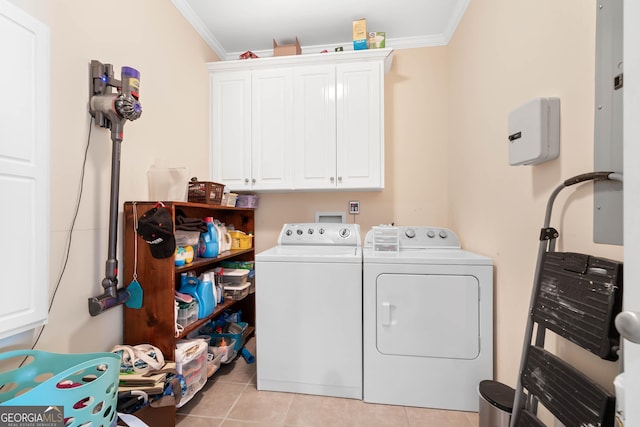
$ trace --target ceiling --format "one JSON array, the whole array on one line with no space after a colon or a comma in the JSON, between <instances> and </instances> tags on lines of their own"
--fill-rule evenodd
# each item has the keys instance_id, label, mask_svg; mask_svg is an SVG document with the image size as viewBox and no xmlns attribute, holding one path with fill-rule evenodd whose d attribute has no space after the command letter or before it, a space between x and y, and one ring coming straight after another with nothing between
<instances>
[{"instance_id":1,"label":"ceiling","mask_svg":"<svg viewBox=\"0 0 640 427\"><path fill-rule=\"evenodd\" d=\"M221 60L238 59L239 54L249 50L261 57L272 56L274 38L280 45L292 43L298 37L303 53L318 53L324 49L332 51L340 45L346 50L352 50L352 20L367 18L367 31L386 32L386 47L395 49L447 45L471 0L330 0L316 1L272 0L217 1L213 0L171 0L175 6L208 44Z\"/></svg>"}]
</instances>

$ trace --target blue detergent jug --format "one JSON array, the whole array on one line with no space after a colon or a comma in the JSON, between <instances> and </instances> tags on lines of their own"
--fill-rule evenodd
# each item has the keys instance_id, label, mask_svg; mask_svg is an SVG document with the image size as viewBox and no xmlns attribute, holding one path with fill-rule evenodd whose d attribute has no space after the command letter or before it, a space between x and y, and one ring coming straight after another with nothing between
<instances>
[{"instance_id":1,"label":"blue detergent jug","mask_svg":"<svg viewBox=\"0 0 640 427\"><path fill-rule=\"evenodd\" d=\"M201 233L199 241L199 245L198 252L199 256L206 258L214 258L218 256L219 252L219 248L218 231L213 222L213 218L211 217L204 218L209 231Z\"/></svg>"},{"instance_id":2,"label":"blue detergent jug","mask_svg":"<svg viewBox=\"0 0 640 427\"><path fill-rule=\"evenodd\" d=\"M181 283L178 292L190 295L198 302L198 319L204 318L212 314L215 307L215 302L213 298L212 284L211 281L207 282L199 280L195 275L183 273L181 275Z\"/></svg>"},{"instance_id":3,"label":"blue detergent jug","mask_svg":"<svg viewBox=\"0 0 640 427\"><path fill-rule=\"evenodd\" d=\"M197 288L197 292L199 296L203 303L199 308L199 318L203 318L208 316L212 314L215 308L216 304L216 300L214 295L213 284L209 273L204 273L201 277L201 279ZM203 309L200 312L200 307Z\"/></svg>"},{"instance_id":4,"label":"blue detergent jug","mask_svg":"<svg viewBox=\"0 0 640 427\"><path fill-rule=\"evenodd\" d=\"M202 304L198 295L197 288L199 281L197 277L191 273L189 274L185 273L181 273L180 287L177 291L184 294L191 295L195 299L198 304L198 318L200 318L200 311Z\"/></svg>"}]
</instances>

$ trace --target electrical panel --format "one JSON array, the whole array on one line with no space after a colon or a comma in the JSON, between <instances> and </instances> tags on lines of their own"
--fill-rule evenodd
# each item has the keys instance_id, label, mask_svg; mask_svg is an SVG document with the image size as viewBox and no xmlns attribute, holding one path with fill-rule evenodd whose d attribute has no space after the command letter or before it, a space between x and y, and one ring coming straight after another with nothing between
<instances>
[{"instance_id":1,"label":"electrical panel","mask_svg":"<svg viewBox=\"0 0 640 427\"><path fill-rule=\"evenodd\" d=\"M594 3L596 11L595 101L594 116L594 171L610 171L623 174L623 64L623 0L604 0ZM593 241L597 243L623 245L623 183L608 180L594 182L594 201L593 212L594 218Z\"/></svg>"}]
</instances>

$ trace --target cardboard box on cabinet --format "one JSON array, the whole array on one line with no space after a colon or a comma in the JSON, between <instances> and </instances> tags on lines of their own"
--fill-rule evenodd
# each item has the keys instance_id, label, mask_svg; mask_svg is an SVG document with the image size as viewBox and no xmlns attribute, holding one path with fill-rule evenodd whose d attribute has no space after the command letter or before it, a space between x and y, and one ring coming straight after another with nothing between
<instances>
[{"instance_id":1,"label":"cardboard box on cabinet","mask_svg":"<svg viewBox=\"0 0 640 427\"><path fill-rule=\"evenodd\" d=\"M367 49L367 37L366 20L367 19L363 18L358 20L354 20L352 28L353 30L353 44L354 50L360 50Z\"/></svg>"},{"instance_id":2,"label":"cardboard box on cabinet","mask_svg":"<svg viewBox=\"0 0 640 427\"><path fill-rule=\"evenodd\" d=\"M295 43L283 45L278 45L277 41L273 38L273 56L280 56L297 55L301 55L301 49L299 41L297 37L295 39Z\"/></svg>"},{"instance_id":3,"label":"cardboard box on cabinet","mask_svg":"<svg viewBox=\"0 0 640 427\"><path fill-rule=\"evenodd\" d=\"M385 48L386 42L386 32L368 32L368 48L371 49Z\"/></svg>"}]
</instances>

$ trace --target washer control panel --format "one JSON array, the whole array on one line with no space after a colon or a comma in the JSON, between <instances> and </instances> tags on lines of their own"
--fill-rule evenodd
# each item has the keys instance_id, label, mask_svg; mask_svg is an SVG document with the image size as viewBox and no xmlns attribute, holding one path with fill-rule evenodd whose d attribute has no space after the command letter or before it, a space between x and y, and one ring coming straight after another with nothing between
<instances>
[{"instance_id":1,"label":"washer control panel","mask_svg":"<svg viewBox=\"0 0 640 427\"><path fill-rule=\"evenodd\" d=\"M398 226L399 244L400 250L405 249L442 248L449 249L447 248L461 249L459 240L456 234L450 229L438 227L418 226ZM364 247L373 247L373 229L366 233Z\"/></svg>"},{"instance_id":2,"label":"washer control panel","mask_svg":"<svg viewBox=\"0 0 640 427\"><path fill-rule=\"evenodd\" d=\"M361 244L359 224L333 223L295 223L293 224L284 224L279 236L278 245L294 245L337 246L354 246L359 247Z\"/></svg>"}]
</instances>

